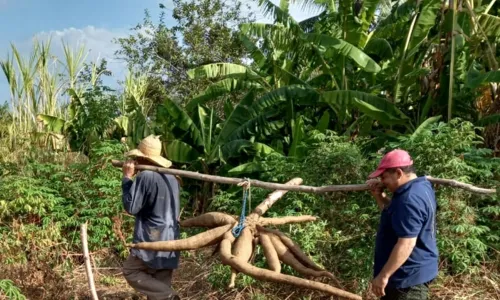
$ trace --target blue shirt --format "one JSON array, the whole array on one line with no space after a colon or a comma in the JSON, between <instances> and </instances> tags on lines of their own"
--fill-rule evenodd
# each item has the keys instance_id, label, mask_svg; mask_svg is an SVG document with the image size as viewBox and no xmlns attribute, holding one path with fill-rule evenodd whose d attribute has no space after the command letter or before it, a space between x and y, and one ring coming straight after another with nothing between
<instances>
[{"instance_id":1,"label":"blue shirt","mask_svg":"<svg viewBox=\"0 0 500 300\"><path fill-rule=\"evenodd\" d=\"M122 199L125 210L130 214L135 216L135 225L133 239L133 243L174 240L179 238L180 229L178 224L179 212L179 185L174 176L150 171L144 171L139 173L134 181L125 177L122 180ZM179 262L180 251L173 252L144 250L140 249L132 249L132 254L144 261L148 266L154 269L177 269Z\"/></svg>"},{"instance_id":2,"label":"blue shirt","mask_svg":"<svg viewBox=\"0 0 500 300\"><path fill-rule=\"evenodd\" d=\"M438 252L436 240L436 203L435 194L431 184L425 177L419 177L399 187L394 194L391 203L382 212L376 240L374 272L374 276L378 275L388 260L391 253L399 238L417 238L415 247L407 260L389 279L388 286L398 288L405 288L428 282L435 278L438 273Z\"/></svg>"}]
</instances>

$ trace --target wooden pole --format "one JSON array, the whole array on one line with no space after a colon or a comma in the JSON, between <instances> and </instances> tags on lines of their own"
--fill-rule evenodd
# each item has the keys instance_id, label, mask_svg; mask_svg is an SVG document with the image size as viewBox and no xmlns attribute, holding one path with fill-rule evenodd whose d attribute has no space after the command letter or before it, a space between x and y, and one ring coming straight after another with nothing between
<instances>
[{"instance_id":1,"label":"wooden pole","mask_svg":"<svg viewBox=\"0 0 500 300\"><path fill-rule=\"evenodd\" d=\"M283 190L299 192L312 193L344 192L353 191L364 191L371 190L369 186L365 184L335 185L322 186L318 187L301 185L292 185L266 182L252 179L250 182L253 187L258 187L273 190ZM231 184L236 185L245 182L245 179L235 178L203 174L201 173L181 170L143 165L136 165L135 168L139 170L147 170L167 174L181 176L194 179L222 184ZM449 179L440 179L427 176L427 178L431 183L458 188L471 192L479 194L491 195L497 193L496 189L489 189L477 187L469 184ZM116 167L122 167L123 162L116 160L112 160L112 165Z\"/></svg>"},{"instance_id":2,"label":"wooden pole","mask_svg":"<svg viewBox=\"0 0 500 300\"><path fill-rule=\"evenodd\" d=\"M86 273L89 285L89 289L90 289L93 300L98 300L97 292L96 292L92 270L91 264L90 261L90 257L88 248L87 235L87 223L83 223L85 224L81 224L81 237L83 252L83 257L84 257Z\"/></svg>"}]
</instances>

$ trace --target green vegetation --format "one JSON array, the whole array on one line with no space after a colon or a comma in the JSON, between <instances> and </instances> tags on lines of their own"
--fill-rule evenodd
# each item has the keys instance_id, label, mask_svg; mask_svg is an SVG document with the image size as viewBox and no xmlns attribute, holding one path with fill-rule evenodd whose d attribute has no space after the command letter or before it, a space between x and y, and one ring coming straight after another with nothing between
<instances>
[{"instance_id":1,"label":"green vegetation","mask_svg":"<svg viewBox=\"0 0 500 300\"><path fill-rule=\"evenodd\" d=\"M362 183L386 150L403 147L413 156L419 174L458 180L484 187L498 188L500 179L500 101L497 43L500 37L499 4L490 1L464 0L455 7L437 0L407 1L298 1L305 9L320 8L319 15L299 22L289 15L289 1L258 1L262 10L275 21L271 24L254 23L252 15L242 17L242 3L228 5L225 1L175 0L173 16L177 24L168 29L163 12L156 24L148 13L130 36L116 41L122 47L116 54L127 62L130 71L123 83L123 92L114 91L103 84L102 77L111 75L104 60L85 64L84 48L64 47L65 58L55 59L51 54L50 41L35 42L31 56L23 58L15 48L1 64L12 94L7 105L0 108L0 270L7 280L0 280L0 294L17 299L42 297L56 299L54 294L64 288L64 300L86 291L75 278L85 281L81 268L79 225L88 221L89 247L98 268L118 267L128 251L124 244L131 241L134 220L124 212L121 202L121 171L109 165L110 159L123 159L123 153L151 133L161 135L166 156L175 163L173 167L206 173L284 182L298 175L308 185ZM271 216L312 214L319 217L319 223L283 228L314 260L333 272L348 290L365 295L371 275L374 240L379 215L373 199L367 192L336 193L320 195L290 192L267 213ZM463 298L479 294L486 300L495 296L495 282L500 282L500 206L498 196L480 196L452 188L436 187L438 202L438 240L441 257L440 276L433 289L438 297L446 298L445 284ZM182 190L183 217L214 210L240 214L242 188L183 179ZM184 253L183 273L199 275L204 288L222 292L229 280L229 268L210 264L210 253ZM243 276L237 280L237 287L252 286L248 299L279 299L284 292L278 287ZM109 288L123 283L121 277L103 272L97 275L96 285ZM269 191L253 188L251 205L256 206ZM263 267L263 253L255 256L255 266ZM315 297L303 291L295 291L295 297ZM44 292L34 288L44 284Z\"/></svg>"}]
</instances>

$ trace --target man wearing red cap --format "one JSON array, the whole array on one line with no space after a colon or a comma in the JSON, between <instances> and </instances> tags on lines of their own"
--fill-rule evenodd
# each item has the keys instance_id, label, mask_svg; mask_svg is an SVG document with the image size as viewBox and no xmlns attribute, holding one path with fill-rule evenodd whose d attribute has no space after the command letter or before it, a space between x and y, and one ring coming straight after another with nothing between
<instances>
[{"instance_id":1,"label":"man wearing red cap","mask_svg":"<svg viewBox=\"0 0 500 300\"><path fill-rule=\"evenodd\" d=\"M436 240L436 203L434 190L430 182L424 177L417 177L410 155L405 151L397 149L387 153L382 159L376 171L371 174L367 183L371 188L371 192L382 212L376 239L374 267L374 278L372 282L372 289L375 294L383 299L429 299L429 283L438 275L438 252ZM394 194L390 200L384 192L384 188Z\"/></svg>"}]
</instances>

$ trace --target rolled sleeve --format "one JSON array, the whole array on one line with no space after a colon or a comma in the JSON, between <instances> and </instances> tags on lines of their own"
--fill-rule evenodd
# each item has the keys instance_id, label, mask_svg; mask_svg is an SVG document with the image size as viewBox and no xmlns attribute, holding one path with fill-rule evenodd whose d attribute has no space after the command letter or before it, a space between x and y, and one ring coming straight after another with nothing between
<instances>
[{"instance_id":1,"label":"rolled sleeve","mask_svg":"<svg viewBox=\"0 0 500 300\"><path fill-rule=\"evenodd\" d=\"M393 228L396 234L400 238L413 238L418 236L423 226L424 222L424 215L422 210L423 209L419 207L417 199L413 196L409 196L409 197L397 205L393 214L392 215L392 222Z\"/></svg>"}]
</instances>

